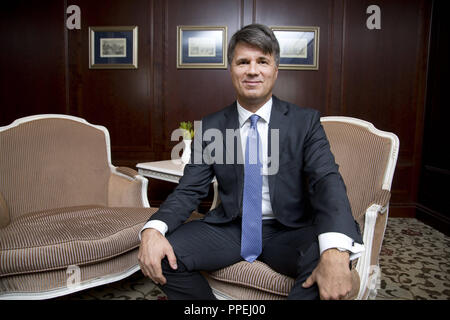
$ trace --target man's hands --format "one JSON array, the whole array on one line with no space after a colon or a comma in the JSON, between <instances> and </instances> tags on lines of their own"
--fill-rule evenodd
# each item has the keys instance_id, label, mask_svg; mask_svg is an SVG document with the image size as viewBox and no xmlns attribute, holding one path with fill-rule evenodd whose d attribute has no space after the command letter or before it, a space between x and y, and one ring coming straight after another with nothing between
<instances>
[{"instance_id":1,"label":"man's hands","mask_svg":"<svg viewBox=\"0 0 450 320\"><path fill-rule=\"evenodd\" d=\"M349 268L349 253L340 251L336 249L328 249L322 253L319 263L312 273L303 284L303 288L308 288L316 282L319 288L320 298L324 300L333 299L343 299L349 294L352 288L351 272ZM163 285L166 283L166 278L162 275L161 261L166 256L172 269L177 270L177 261L172 247L166 238L156 229L149 228L143 231L141 235L141 243L138 256L139 264L144 275L152 279L155 283Z\"/></svg>"},{"instance_id":2,"label":"man's hands","mask_svg":"<svg viewBox=\"0 0 450 320\"><path fill-rule=\"evenodd\" d=\"M141 243L138 255L139 264L144 275L152 279L155 283L163 285L166 283L166 278L162 275L161 261L166 255L172 269L177 269L176 258L172 247L166 238L156 229L149 228L144 230L141 235Z\"/></svg>"},{"instance_id":3,"label":"man's hands","mask_svg":"<svg viewBox=\"0 0 450 320\"><path fill-rule=\"evenodd\" d=\"M334 299L336 300L345 298L350 292L352 288L352 283L351 272L349 268L349 252L342 252L337 249L328 249L322 253L319 263L312 273L303 284L304 289L311 286L316 282L319 288L320 298L323 300Z\"/></svg>"}]
</instances>

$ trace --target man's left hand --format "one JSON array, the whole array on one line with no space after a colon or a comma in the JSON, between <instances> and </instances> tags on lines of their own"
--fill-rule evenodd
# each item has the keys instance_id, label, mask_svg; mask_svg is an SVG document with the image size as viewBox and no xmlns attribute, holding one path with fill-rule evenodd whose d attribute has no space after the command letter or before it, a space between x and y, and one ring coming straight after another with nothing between
<instances>
[{"instance_id":1,"label":"man's left hand","mask_svg":"<svg viewBox=\"0 0 450 320\"><path fill-rule=\"evenodd\" d=\"M337 300L345 298L350 292L352 288L352 283L351 272L349 268L349 252L342 252L335 248L324 251L321 256L319 263L312 273L303 284L304 289L311 286L316 282L319 288L320 298L323 300L328 300L330 299Z\"/></svg>"}]
</instances>

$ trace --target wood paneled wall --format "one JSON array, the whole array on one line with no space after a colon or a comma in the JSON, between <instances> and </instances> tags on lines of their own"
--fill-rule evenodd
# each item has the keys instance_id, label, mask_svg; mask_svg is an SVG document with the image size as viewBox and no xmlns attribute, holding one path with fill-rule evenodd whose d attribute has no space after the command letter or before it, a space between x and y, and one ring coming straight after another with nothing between
<instances>
[{"instance_id":1,"label":"wood paneled wall","mask_svg":"<svg viewBox=\"0 0 450 320\"><path fill-rule=\"evenodd\" d=\"M450 71L449 57L450 53L450 24L444 2L440 1L434 1L433 10L428 75L423 150L422 167L419 186L418 205L416 217L431 225L445 234L450 235L450 212L447 199L450 182L450 153L446 150L446 142L448 146L448 134L447 122L450 117L450 111L448 107L448 75Z\"/></svg>"},{"instance_id":2,"label":"wood paneled wall","mask_svg":"<svg viewBox=\"0 0 450 320\"><path fill-rule=\"evenodd\" d=\"M132 166L139 162L168 159L174 142L170 142L170 135L180 121L198 119L231 103L235 98L228 70L176 70L176 26L181 25L228 25L228 38L242 26L254 22L275 26L320 26L320 63L318 71L301 71L281 70L274 93L281 98L300 105L318 109L325 115L343 115L357 117L371 122L379 129L394 132L399 136L401 144L398 164L394 178L391 211L392 215L413 216L417 200L424 122L424 112L431 9L431 0L378 0L374 1L354 0L228 0L165 0L71 0L55 1L11 1L2 8L0 24L2 37L0 89L0 125L5 125L20 117L40 113L64 113L86 118L90 123L105 125L111 133L113 164ZM116 26L121 25L138 25L138 70L92 70L88 68L88 26ZM65 28L66 8L73 3L81 8L81 30L69 30ZM151 180L149 197L152 205L158 205L174 186ZM381 9L381 30L368 30L366 26L366 7L376 3Z\"/></svg>"}]
</instances>

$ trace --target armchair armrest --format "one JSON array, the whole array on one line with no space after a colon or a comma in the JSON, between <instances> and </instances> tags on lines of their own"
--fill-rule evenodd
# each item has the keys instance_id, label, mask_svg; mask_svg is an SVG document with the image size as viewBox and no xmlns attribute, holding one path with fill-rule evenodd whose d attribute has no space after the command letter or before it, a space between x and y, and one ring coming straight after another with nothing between
<instances>
[{"instance_id":1,"label":"armchair armrest","mask_svg":"<svg viewBox=\"0 0 450 320\"><path fill-rule=\"evenodd\" d=\"M390 191L385 189L381 189L375 196L373 201L371 205L376 205L380 207L380 210L379 210L381 214L385 213L387 209L391 195L391 193Z\"/></svg>"},{"instance_id":2,"label":"armchair armrest","mask_svg":"<svg viewBox=\"0 0 450 320\"><path fill-rule=\"evenodd\" d=\"M111 173L108 186L108 206L113 207L150 207L147 196L147 192L148 180L140 175L133 169L125 167L111 167Z\"/></svg>"},{"instance_id":3,"label":"armchair armrest","mask_svg":"<svg viewBox=\"0 0 450 320\"><path fill-rule=\"evenodd\" d=\"M391 195L390 190L382 189L375 195L374 200L365 213L363 239L365 250L362 255L358 260L356 269L360 277L360 288L358 296L358 299L374 298L376 296L378 283L381 273L378 264L378 260L381 247L387 222L389 201Z\"/></svg>"},{"instance_id":4,"label":"armchair armrest","mask_svg":"<svg viewBox=\"0 0 450 320\"><path fill-rule=\"evenodd\" d=\"M125 167L116 167L116 172L127 176L131 178L134 178L140 174L135 170L131 168Z\"/></svg>"}]
</instances>

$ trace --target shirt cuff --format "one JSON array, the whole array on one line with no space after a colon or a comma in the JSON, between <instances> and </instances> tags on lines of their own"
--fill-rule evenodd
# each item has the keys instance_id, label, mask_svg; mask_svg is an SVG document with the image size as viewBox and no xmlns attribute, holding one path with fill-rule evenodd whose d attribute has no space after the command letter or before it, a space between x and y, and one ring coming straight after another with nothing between
<instances>
[{"instance_id":1,"label":"shirt cuff","mask_svg":"<svg viewBox=\"0 0 450 320\"><path fill-rule=\"evenodd\" d=\"M333 248L338 248L350 251L350 261L360 257L365 249L363 244L355 243L353 239L344 234L335 232L328 232L319 235L318 238L319 241L320 255L326 250Z\"/></svg>"},{"instance_id":2,"label":"shirt cuff","mask_svg":"<svg viewBox=\"0 0 450 320\"><path fill-rule=\"evenodd\" d=\"M140 231L139 234L139 240L141 240L141 234L144 230L149 228L153 228L157 230L164 236L168 230L168 227L166 223L160 220L151 220L146 223Z\"/></svg>"}]
</instances>

